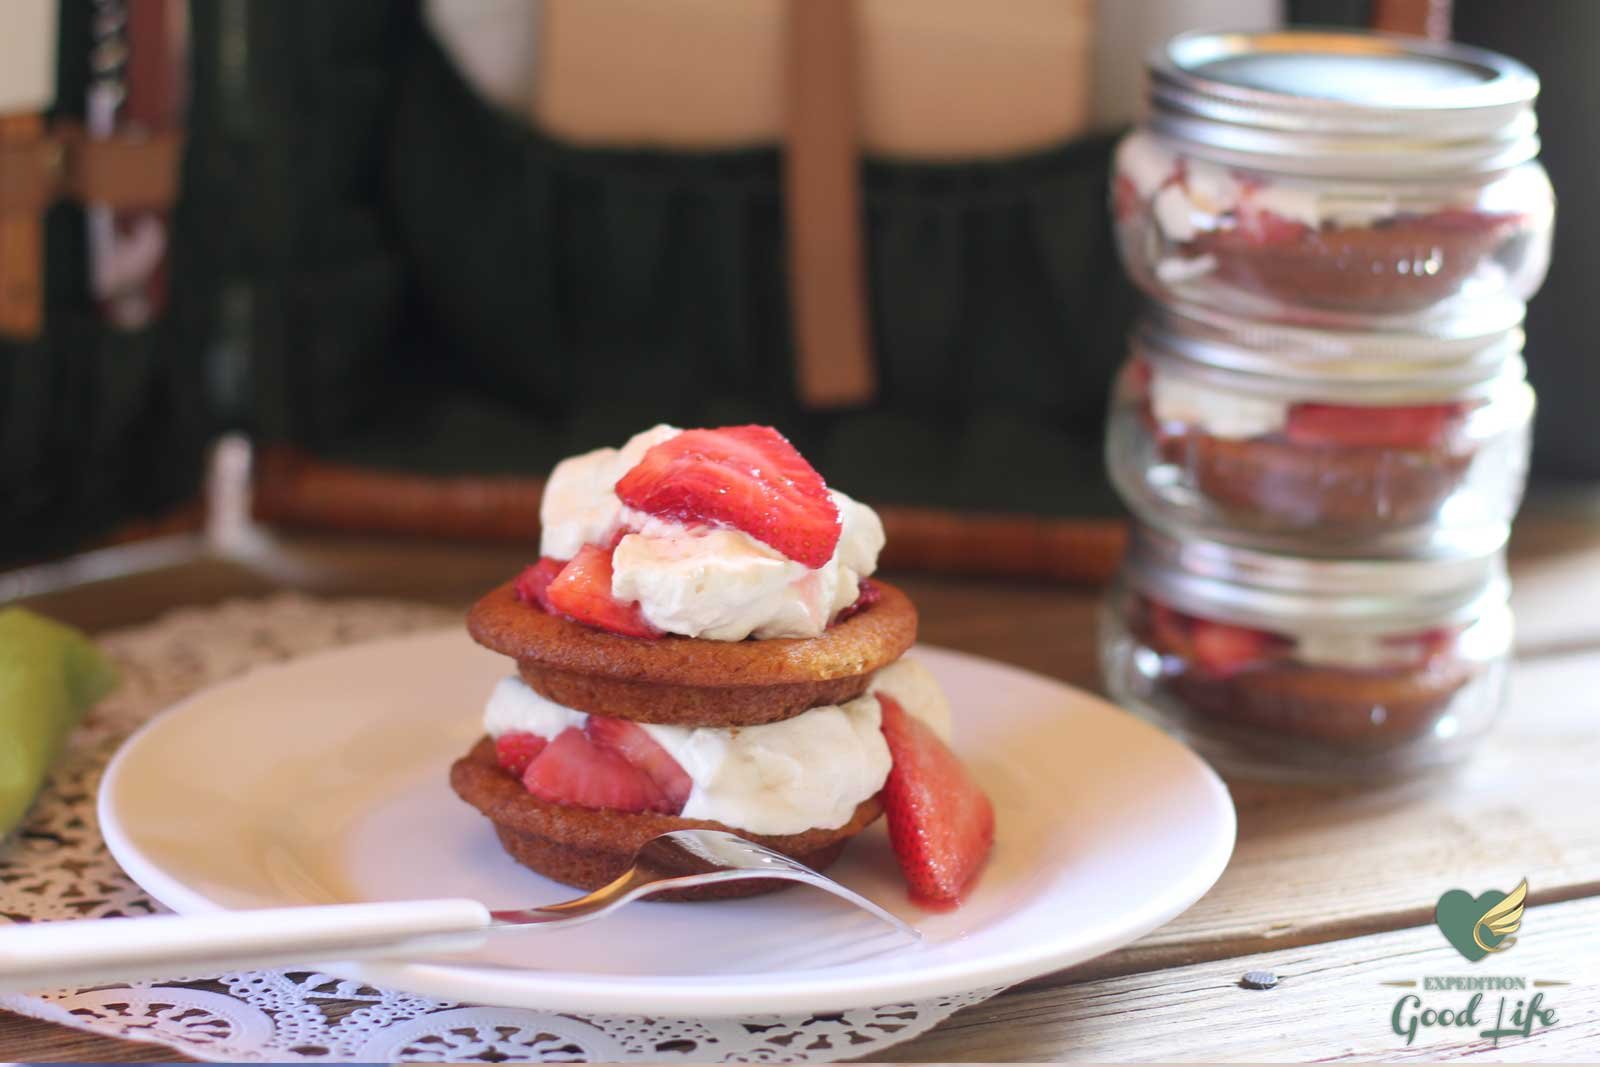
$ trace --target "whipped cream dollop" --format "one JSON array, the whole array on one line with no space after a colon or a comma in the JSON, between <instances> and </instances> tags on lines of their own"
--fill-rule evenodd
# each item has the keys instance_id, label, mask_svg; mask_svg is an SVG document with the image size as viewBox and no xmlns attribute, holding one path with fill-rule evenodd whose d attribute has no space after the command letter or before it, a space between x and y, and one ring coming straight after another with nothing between
<instances>
[{"instance_id":1,"label":"whipped cream dollop","mask_svg":"<svg viewBox=\"0 0 1600 1067\"><path fill-rule=\"evenodd\" d=\"M694 783L681 816L709 820L757 834L792 834L815 828L834 829L847 824L858 805L882 789L892 761L881 731L881 707L875 693L884 692L946 740L950 734L950 708L932 673L913 659L903 659L877 672L866 694L843 704L816 707L781 722L749 727L717 728L638 724L675 758ZM498 682L485 709L484 728L493 737L516 730L551 739L569 727L583 727L589 716L542 697L514 675Z\"/></svg>"},{"instance_id":2,"label":"whipped cream dollop","mask_svg":"<svg viewBox=\"0 0 1600 1067\"><path fill-rule=\"evenodd\" d=\"M1280 398L1260 396L1218 387L1181 374L1165 373L1153 366L1148 390L1152 416L1160 424L1178 424L1223 439L1244 440L1276 433L1287 425L1290 402Z\"/></svg>"},{"instance_id":3,"label":"whipped cream dollop","mask_svg":"<svg viewBox=\"0 0 1600 1067\"><path fill-rule=\"evenodd\" d=\"M1384 635L1361 633L1342 633L1334 631L1308 631L1297 635L1294 654L1296 660L1309 665L1361 670L1375 670L1413 666L1425 657L1425 650L1419 641L1394 640Z\"/></svg>"},{"instance_id":4,"label":"whipped cream dollop","mask_svg":"<svg viewBox=\"0 0 1600 1067\"><path fill-rule=\"evenodd\" d=\"M1415 667L1425 662L1432 649L1427 634L1391 634L1310 629L1295 634L1295 659L1305 664L1359 670L1376 670ZM1488 608L1477 620L1454 634L1453 655L1463 660L1483 662L1502 656L1511 643L1514 623L1512 611L1505 604Z\"/></svg>"},{"instance_id":5,"label":"whipped cream dollop","mask_svg":"<svg viewBox=\"0 0 1600 1067\"><path fill-rule=\"evenodd\" d=\"M563 460L551 473L541 505L541 555L570 560L584 544L609 545L620 531L627 531L614 550L612 595L623 602L637 601L646 620L663 632L714 640L819 636L839 611L856 601L862 579L874 572L885 539L882 524L874 510L837 491L829 491L840 515L840 538L831 559L821 568L809 568L739 530L665 520L627 508L614 492L615 483L639 462L646 451L682 432L675 427L659 425L632 437L621 449L604 448Z\"/></svg>"}]
</instances>

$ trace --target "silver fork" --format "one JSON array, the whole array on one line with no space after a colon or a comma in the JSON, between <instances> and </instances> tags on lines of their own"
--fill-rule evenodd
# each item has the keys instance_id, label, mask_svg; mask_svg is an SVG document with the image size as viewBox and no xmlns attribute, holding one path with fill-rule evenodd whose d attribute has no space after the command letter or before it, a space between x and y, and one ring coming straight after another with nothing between
<instances>
[{"instance_id":1,"label":"silver fork","mask_svg":"<svg viewBox=\"0 0 1600 1067\"><path fill-rule=\"evenodd\" d=\"M917 930L863 896L777 852L723 831L685 830L666 833L647 842L636 854L631 868L613 882L580 898L548 906L492 911L476 900L452 899L230 911L193 915L0 925L0 992L18 992L146 978L163 978L297 964L472 950L500 930L563 927L594 920L631 902L661 892L749 879L781 879L817 887L863 910L912 940L921 939Z\"/></svg>"}]
</instances>

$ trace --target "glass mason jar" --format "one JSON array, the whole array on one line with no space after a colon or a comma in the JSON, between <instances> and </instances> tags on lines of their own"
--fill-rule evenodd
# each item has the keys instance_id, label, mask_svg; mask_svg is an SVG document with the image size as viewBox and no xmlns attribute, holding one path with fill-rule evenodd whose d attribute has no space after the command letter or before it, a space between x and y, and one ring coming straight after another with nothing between
<instances>
[{"instance_id":1,"label":"glass mason jar","mask_svg":"<svg viewBox=\"0 0 1600 1067\"><path fill-rule=\"evenodd\" d=\"M1363 545L1401 551L1438 535L1504 528L1520 503L1526 480L1534 399L1521 360L1520 303L1508 308L1481 307L1450 336L1372 333L1247 324L1216 312L1170 307L1149 309L1132 334L1130 357L1115 385L1107 438L1107 460L1113 482L1136 514L1236 541L1241 536L1265 545Z\"/></svg>"},{"instance_id":2,"label":"glass mason jar","mask_svg":"<svg viewBox=\"0 0 1600 1067\"><path fill-rule=\"evenodd\" d=\"M1466 46L1356 33L1291 31L1258 34L1192 33L1175 37L1150 60L1149 118L1122 141L1115 155L1112 191L1116 234L1125 266L1137 284L1162 300L1185 300L1259 318L1360 327L1495 293L1527 299L1542 282L1548 264L1555 197L1541 165L1533 106L1539 81L1526 67L1503 56Z\"/></svg>"},{"instance_id":3,"label":"glass mason jar","mask_svg":"<svg viewBox=\"0 0 1600 1067\"><path fill-rule=\"evenodd\" d=\"M1513 627L1499 541L1461 542L1454 556L1413 559L1321 560L1241 549L1136 525L1122 575L1105 604L1100 637L1103 676L1114 699L1184 738L1226 773L1310 783L1401 778L1459 762L1487 729L1503 703Z\"/></svg>"}]
</instances>

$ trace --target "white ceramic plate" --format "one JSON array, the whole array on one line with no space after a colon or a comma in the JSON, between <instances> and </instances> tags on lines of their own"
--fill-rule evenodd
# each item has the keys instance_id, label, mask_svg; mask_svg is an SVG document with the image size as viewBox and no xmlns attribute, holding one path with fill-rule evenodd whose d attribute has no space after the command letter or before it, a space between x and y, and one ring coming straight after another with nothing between
<instances>
[{"instance_id":1,"label":"white ceramic plate","mask_svg":"<svg viewBox=\"0 0 1600 1067\"><path fill-rule=\"evenodd\" d=\"M336 965L334 973L449 1000L594 1013L655 1013L697 1017L846 1009L924 999L1027 979L1116 949L1173 918L1197 900L1219 877L1234 846L1235 814L1225 788L1207 766L1178 742L1099 699L1040 676L954 652L924 647L915 653L940 677L956 710L955 744L997 806L998 845L978 888L961 909L933 915L910 905L881 824L856 839L830 874L917 924L925 940L914 946L824 893L798 888L762 898L701 904L639 903L606 920L566 930L505 932L473 955ZM517 865L503 854L488 822L450 792L447 767L478 737L481 707L509 662L476 646L461 632L439 632L344 649L257 672L189 698L137 732L111 762L98 801L103 833L117 861L152 895L177 912L467 895L497 908L547 903L578 895Z\"/></svg>"}]
</instances>

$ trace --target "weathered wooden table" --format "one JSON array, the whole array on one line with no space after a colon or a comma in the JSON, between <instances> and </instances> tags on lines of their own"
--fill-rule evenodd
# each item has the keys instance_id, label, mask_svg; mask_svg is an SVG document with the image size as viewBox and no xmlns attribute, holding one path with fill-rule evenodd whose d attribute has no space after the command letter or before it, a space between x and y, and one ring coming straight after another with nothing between
<instances>
[{"instance_id":1,"label":"weathered wooden table","mask_svg":"<svg viewBox=\"0 0 1600 1067\"><path fill-rule=\"evenodd\" d=\"M1187 914L1123 950L1072 970L1036 980L964 1012L890 1055L906 1061L1437 1059L1595 1059L1600 1048L1600 511L1568 501L1541 505L1520 521L1513 552L1519 634L1512 704L1478 758L1459 774L1429 788L1372 793L1314 792L1236 783L1240 828L1237 853L1218 885ZM97 581L94 562L41 574L62 589L32 597L37 608L95 630L142 621L172 606L259 594L287 586L324 594L385 594L461 605L523 560L524 552L296 538L267 542L234 559L196 558L188 546L140 549L147 565L141 572ZM1093 590L905 575L898 577L921 605L924 640L1007 661L1084 686L1096 687ZM1556 1019L1529 1037L1481 1038L1502 993L1486 993L1481 1027L1419 1029L1411 1046L1391 1026L1397 1000L1415 994L1425 1006L1460 1007L1470 992L1430 990L1427 979L1489 975L1526 978L1527 990L1508 994L1507 1021L1518 1000L1540 993ZM1526 876L1531 905L1516 950L1476 965L1465 962L1431 923L1435 901L1448 888L1508 889ZM164 1047L112 1041L0 1013L0 1053L15 1061L172 1059ZM1272 971L1280 981L1269 990L1244 989L1239 978L1252 969Z\"/></svg>"}]
</instances>

